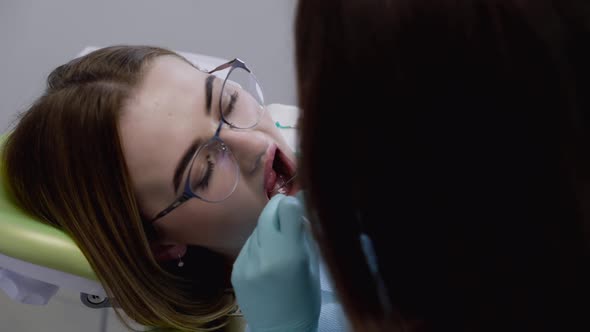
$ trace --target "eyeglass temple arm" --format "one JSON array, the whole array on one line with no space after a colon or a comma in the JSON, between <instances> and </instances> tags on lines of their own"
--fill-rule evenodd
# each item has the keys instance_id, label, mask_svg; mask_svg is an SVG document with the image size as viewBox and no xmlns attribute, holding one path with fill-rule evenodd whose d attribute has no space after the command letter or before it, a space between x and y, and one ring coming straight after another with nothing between
<instances>
[{"instance_id":1,"label":"eyeglass temple arm","mask_svg":"<svg viewBox=\"0 0 590 332\"><path fill-rule=\"evenodd\" d=\"M149 222L152 223L168 214L169 213L177 207L192 197L185 192L182 196L169 205L167 208L162 211Z\"/></svg>"},{"instance_id":2,"label":"eyeglass temple arm","mask_svg":"<svg viewBox=\"0 0 590 332\"><path fill-rule=\"evenodd\" d=\"M252 74L252 71L248 67L242 60L238 58L234 58L234 59L215 68L206 73L210 74L214 72L226 69L229 67L237 67L242 68Z\"/></svg>"},{"instance_id":3,"label":"eyeglass temple arm","mask_svg":"<svg viewBox=\"0 0 590 332\"><path fill-rule=\"evenodd\" d=\"M233 64L237 59L234 59L226 63L220 65L211 70L208 71L209 75L210 74L217 71L223 70L227 68L232 66Z\"/></svg>"}]
</instances>

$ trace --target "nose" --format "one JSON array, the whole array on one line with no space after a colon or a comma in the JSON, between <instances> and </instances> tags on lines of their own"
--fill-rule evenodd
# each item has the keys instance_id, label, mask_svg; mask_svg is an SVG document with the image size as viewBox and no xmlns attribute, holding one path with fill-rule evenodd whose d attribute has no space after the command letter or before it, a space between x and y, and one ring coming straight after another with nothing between
<instances>
[{"instance_id":1,"label":"nose","mask_svg":"<svg viewBox=\"0 0 590 332\"><path fill-rule=\"evenodd\" d=\"M234 156L243 174L251 173L261 166L261 163L268 147L269 143L265 136L262 132L251 130L234 129L225 127L220 132L220 137L230 149Z\"/></svg>"}]
</instances>

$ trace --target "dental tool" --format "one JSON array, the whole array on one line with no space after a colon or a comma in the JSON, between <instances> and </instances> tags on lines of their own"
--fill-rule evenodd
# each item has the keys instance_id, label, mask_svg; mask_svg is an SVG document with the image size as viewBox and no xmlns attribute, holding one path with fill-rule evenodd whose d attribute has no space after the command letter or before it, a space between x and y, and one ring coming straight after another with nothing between
<instances>
[{"instance_id":1,"label":"dental tool","mask_svg":"<svg viewBox=\"0 0 590 332\"><path fill-rule=\"evenodd\" d=\"M297 174L295 174L289 179L287 181L283 175L278 175L275 187L271 193L272 194L278 193L282 194L286 194L287 192L286 186L294 180L297 176Z\"/></svg>"}]
</instances>

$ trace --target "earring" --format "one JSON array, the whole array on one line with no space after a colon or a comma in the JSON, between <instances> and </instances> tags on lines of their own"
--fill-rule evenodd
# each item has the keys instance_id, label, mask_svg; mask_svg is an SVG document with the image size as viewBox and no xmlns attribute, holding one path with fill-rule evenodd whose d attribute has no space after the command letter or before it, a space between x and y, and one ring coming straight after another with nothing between
<instances>
[{"instance_id":1,"label":"earring","mask_svg":"<svg viewBox=\"0 0 590 332\"><path fill-rule=\"evenodd\" d=\"M179 267L183 267L184 266L184 262L182 260L180 255L178 255L178 262L177 266Z\"/></svg>"}]
</instances>

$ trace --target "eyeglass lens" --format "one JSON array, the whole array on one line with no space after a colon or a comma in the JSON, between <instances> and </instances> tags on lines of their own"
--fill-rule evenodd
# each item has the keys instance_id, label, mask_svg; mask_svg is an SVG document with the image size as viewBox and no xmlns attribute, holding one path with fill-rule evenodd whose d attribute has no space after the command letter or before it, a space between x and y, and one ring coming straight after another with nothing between
<instances>
[{"instance_id":1,"label":"eyeglass lens","mask_svg":"<svg viewBox=\"0 0 590 332\"><path fill-rule=\"evenodd\" d=\"M248 129L254 127L260 120L264 111L264 102L261 88L253 74L242 68L238 67L232 69L224 83L221 94L220 101L221 110L224 120L232 126L236 128Z\"/></svg>"},{"instance_id":2,"label":"eyeglass lens","mask_svg":"<svg viewBox=\"0 0 590 332\"><path fill-rule=\"evenodd\" d=\"M233 155L224 143L218 140L212 140L198 152L191 165L189 176L189 184L192 192L205 200L213 202L221 201L227 198L235 189L238 182L239 172L238 165Z\"/></svg>"}]
</instances>

